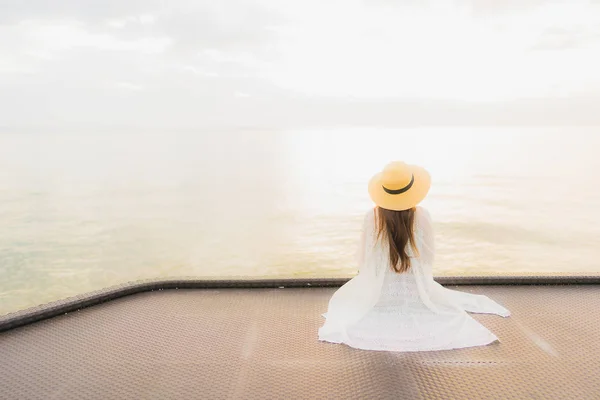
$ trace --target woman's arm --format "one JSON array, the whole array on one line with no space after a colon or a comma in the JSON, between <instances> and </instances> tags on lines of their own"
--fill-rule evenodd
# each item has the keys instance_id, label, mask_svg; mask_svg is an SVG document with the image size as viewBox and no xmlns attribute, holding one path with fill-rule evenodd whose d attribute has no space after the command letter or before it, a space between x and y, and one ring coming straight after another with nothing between
<instances>
[{"instance_id":1,"label":"woman's arm","mask_svg":"<svg viewBox=\"0 0 600 400\"><path fill-rule=\"evenodd\" d=\"M366 255L366 251L367 233L369 229L373 229L374 223L374 210L370 210L364 217L363 222L360 238L360 242L358 244L356 255L356 260L359 274L364 263Z\"/></svg>"},{"instance_id":2,"label":"woman's arm","mask_svg":"<svg viewBox=\"0 0 600 400\"><path fill-rule=\"evenodd\" d=\"M418 214L416 221L417 221L417 229L421 231L422 239L419 248L420 257L423 264L433 266L435 255L435 235L433 225L430 214L425 208L419 207L417 212Z\"/></svg>"}]
</instances>

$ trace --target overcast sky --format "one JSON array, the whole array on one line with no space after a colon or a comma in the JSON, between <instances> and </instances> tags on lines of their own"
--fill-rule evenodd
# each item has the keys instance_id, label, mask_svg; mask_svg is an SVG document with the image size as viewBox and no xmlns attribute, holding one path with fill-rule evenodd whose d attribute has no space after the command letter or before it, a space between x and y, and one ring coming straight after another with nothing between
<instances>
[{"instance_id":1,"label":"overcast sky","mask_svg":"<svg viewBox=\"0 0 600 400\"><path fill-rule=\"evenodd\" d=\"M430 1L404 0L343 1L321 0L0 0L0 125L6 128L80 126L187 128L246 126L293 127L307 125L372 124L400 126L418 124L600 124L600 1L482 0Z\"/></svg>"}]
</instances>

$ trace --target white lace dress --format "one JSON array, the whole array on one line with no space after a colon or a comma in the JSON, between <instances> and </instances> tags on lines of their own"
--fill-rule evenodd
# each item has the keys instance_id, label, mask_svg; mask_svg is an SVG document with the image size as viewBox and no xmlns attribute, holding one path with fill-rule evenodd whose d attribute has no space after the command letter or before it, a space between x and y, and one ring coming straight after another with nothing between
<instances>
[{"instance_id":1,"label":"white lace dress","mask_svg":"<svg viewBox=\"0 0 600 400\"><path fill-rule=\"evenodd\" d=\"M387 242L376 239L374 210L369 211L365 217L359 253L359 274L336 292L330 301L325 324L319 331L319 340L334 343L343 343L358 349L385 351L429 351L453 349L487 345L499 340L494 334L470 316L467 312L495 314L505 317L510 315L509 311L486 296L478 295L447 289L434 281L432 271L434 256L434 238L431 220L428 212L420 206L415 214L415 238L418 251L417 257L410 249L411 269L402 275L394 272L390 266Z\"/></svg>"}]
</instances>

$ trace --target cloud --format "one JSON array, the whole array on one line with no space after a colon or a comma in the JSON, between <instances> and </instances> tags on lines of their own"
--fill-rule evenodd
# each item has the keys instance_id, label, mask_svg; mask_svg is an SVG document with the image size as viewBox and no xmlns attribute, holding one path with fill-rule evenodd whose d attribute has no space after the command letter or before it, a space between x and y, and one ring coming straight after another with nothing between
<instances>
[{"instance_id":1,"label":"cloud","mask_svg":"<svg viewBox=\"0 0 600 400\"><path fill-rule=\"evenodd\" d=\"M177 64L173 65L173 70L189 72L193 74L205 77L210 77L215 78L220 76L220 74L216 72L212 72L192 65L188 65Z\"/></svg>"},{"instance_id":2,"label":"cloud","mask_svg":"<svg viewBox=\"0 0 600 400\"><path fill-rule=\"evenodd\" d=\"M453 2L325 0L286 2L275 0L174 0L168 4L161 0L55 0L3 0L0 5L0 37L9 39L0 41L0 110L0 125L28 124L32 113L40 123L97 123L108 120L118 124L133 124L142 120L152 126L173 123L188 126L287 123L338 123L346 118L361 123L379 120L396 121L396 114L413 121L396 108L413 110L419 121L431 120L452 107L478 109L463 104L487 104L500 116L508 109L527 109L532 120L543 121L537 105L567 98L584 100L600 96L600 62L599 5L572 0L555 2L537 1L490 2L459 0ZM524 106L523 99L535 99L536 107ZM575 120L588 120L578 112L569 111ZM484 112L492 122L494 112ZM467 113L457 113L468 122Z\"/></svg>"},{"instance_id":3,"label":"cloud","mask_svg":"<svg viewBox=\"0 0 600 400\"><path fill-rule=\"evenodd\" d=\"M0 21L8 24L15 23L27 19L66 19L79 20L88 23L95 23L113 19L121 18L125 16L145 14L142 10L159 10L164 7L164 2L160 0L130 0L126 1L112 0L90 0L86 1L72 0L58 0L50 2L43 0L29 0L25 2L18 0L3 0L1 6Z\"/></svg>"},{"instance_id":4,"label":"cloud","mask_svg":"<svg viewBox=\"0 0 600 400\"><path fill-rule=\"evenodd\" d=\"M123 39L109 33L97 33L87 30L84 24L80 23L43 23L36 21L27 21L19 24L19 30L23 32L33 46L44 50L48 52L54 52L65 51L78 48L94 48L100 51L120 51L150 53L159 53L164 52L171 42L170 38L163 36L152 37L154 36L143 37L131 40Z\"/></svg>"},{"instance_id":5,"label":"cloud","mask_svg":"<svg viewBox=\"0 0 600 400\"><path fill-rule=\"evenodd\" d=\"M548 0L504 0L500 1L486 0L465 0L457 2L462 6L476 16L487 17L492 17L517 14L526 13L548 4Z\"/></svg>"},{"instance_id":6,"label":"cloud","mask_svg":"<svg viewBox=\"0 0 600 400\"><path fill-rule=\"evenodd\" d=\"M143 86L129 82L117 82L116 85L118 87L126 90L133 91L138 91L143 89Z\"/></svg>"},{"instance_id":7,"label":"cloud","mask_svg":"<svg viewBox=\"0 0 600 400\"><path fill-rule=\"evenodd\" d=\"M600 70L600 59L596 56L600 45L600 37L589 35L589 31L600 26L600 8L584 3L536 3L513 12L503 8L503 12L484 17L473 13L468 3L458 2L464 6L437 8L408 5L366 6L362 3L350 2L341 7L338 3L326 3L332 7L322 6L317 16L291 9L289 13L292 22L280 27L274 27L281 35L282 61L269 73L283 87L313 96L326 96L372 98L432 98L477 101L501 101L532 97L549 97L576 94L600 84L600 77L593 71ZM584 47L573 36L561 42L566 52L531 52L542 44L545 31L562 26L579 35L587 35L588 41Z\"/></svg>"},{"instance_id":8,"label":"cloud","mask_svg":"<svg viewBox=\"0 0 600 400\"><path fill-rule=\"evenodd\" d=\"M126 18L110 20L107 22L108 26L116 28L123 28L129 24L136 24L147 25L152 24L156 21L156 17L150 14L142 14L144 15L126 17Z\"/></svg>"}]
</instances>

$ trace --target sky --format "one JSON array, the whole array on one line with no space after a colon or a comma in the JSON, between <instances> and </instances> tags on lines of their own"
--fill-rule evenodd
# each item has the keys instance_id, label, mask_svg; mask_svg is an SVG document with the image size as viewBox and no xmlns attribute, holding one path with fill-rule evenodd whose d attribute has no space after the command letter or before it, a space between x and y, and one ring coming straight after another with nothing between
<instances>
[{"instance_id":1,"label":"sky","mask_svg":"<svg viewBox=\"0 0 600 400\"><path fill-rule=\"evenodd\" d=\"M4 129L99 128L184 129L245 127L249 128L348 125L414 126L418 125L600 125L600 5L600 1L503 0L406 1L306 0L163 0L0 0L0 127Z\"/></svg>"}]
</instances>

